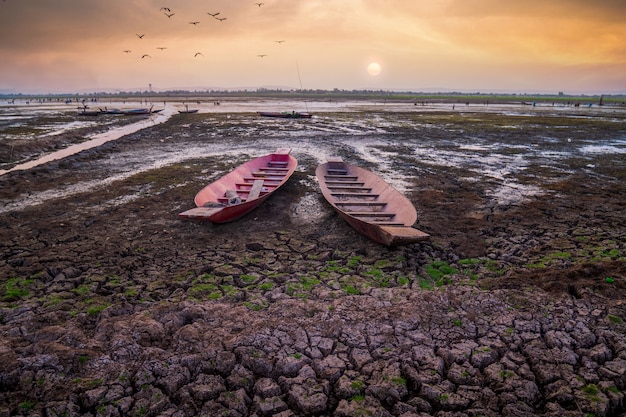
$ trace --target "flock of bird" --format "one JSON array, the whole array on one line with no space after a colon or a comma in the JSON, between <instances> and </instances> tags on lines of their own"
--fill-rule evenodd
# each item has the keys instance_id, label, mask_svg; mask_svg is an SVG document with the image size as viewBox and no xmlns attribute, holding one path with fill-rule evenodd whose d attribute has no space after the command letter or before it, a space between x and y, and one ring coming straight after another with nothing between
<instances>
[{"instance_id":1,"label":"flock of bird","mask_svg":"<svg viewBox=\"0 0 626 417\"><path fill-rule=\"evenodd\" d=\"M207 14L216 20L220 22L227 20L227 17L223 17L220 12L207 12ZM159 11L163 13L168 19L172 18L176 13L172 11L169 7L161 7ZM151 54L145 53L141 55L141 59L151 58ZM188 23L194 26L198 25L202 22L198 21L189 21ZM194 58L205 56L202 52L197 52L194 54ZM145 33L137 33L136 35L139 39L143 39L145 37ZM262 2L253 3L260 8L265 4ZM122 53L130 54L132 51L129 49L125 49ZM258 54L257 57L262 58L266 57L268 54ZM162 46L155 48L163 51L168 48ZM286 40L276 40L275 43L282 44Z\"/></svg>"}]
</instances>

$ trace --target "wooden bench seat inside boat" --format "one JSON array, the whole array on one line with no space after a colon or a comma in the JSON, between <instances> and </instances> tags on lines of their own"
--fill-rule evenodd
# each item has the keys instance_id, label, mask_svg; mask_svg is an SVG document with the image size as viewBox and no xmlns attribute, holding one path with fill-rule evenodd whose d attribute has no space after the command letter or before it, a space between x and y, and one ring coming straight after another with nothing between
<instances>
[{"instance_id":1,"label":"wooden bench seat inside boat","mask_svg":"<svg viewBox=\"0 0 626 417\"><path fill-rule=\"evenodd\" d=\"M366 201L359 200L355 201L350 201L344 200L346 201L340 201L335 203L336 205L341 206L378 206L383 207L387 205L387 203L386 202Z\"/></svg>"},{"instance_id":2,"label":"wooden bench seat inside boat","mask_svg":"<svg viewBox=\"0 0 626 417\"><path fill-rule=\"evenodd\" d=\"M365 184L364 182L356 181L326 181L326 185L330 188L330 187L347 185L356 186L364 186Z\"/></svg>"},{"instance_id":3,"label":"wooden bench seat inside boat","mask_svg":"<svg viewBox=\"0 0 626 417\"><path fill-rule=\"evenodd\" d=\"M269 161L268 164L268 166L272 167L275 166L283 167L287 167L288 163L287 161Z\"/></svg>"},{"instance_id":4,"label":"wooden bench seat inside boat","mask_svg":"<svg viewBox=\"0 0 626 417\"><path fill-rule=\"evenodd\" d=\"M384 217L391 218L395 216L397 214L393 213L382 212L368 211L359 211L361 212L353 211L348 211L344 212L352 216L363 217Z\"/></svg>"},{"instance_id":5,"label":"wooden bench seat inside boat","mask_svg":"<svg viewBox=\"0 0 626 417\"><path fill-rule=\"evenodd\" d=\"M329 168L327 171L329 175L336 176L347 175L348 171L345 169L333 169Z\"/></svg>"},{"instance_id":6,"label":"wooden bench seat inside boat","mask_svg":"<svg viewBox=\"0 0 626 417\"><path fill-rule=\"evenodd\" d=\"M371 187L367 187L350 185L341 186L337 185L332 185L334 186L328 186L329 189L334 190L339 190L360 191L369 192L373 189Z\"/></svg>"},{"instance_id":7,"label":"wooden bench seat inside boat","mask_svg":"<svg viewBox=\"0 0 626 417\"><path fill-rule=\"evenodd\" d=\"M324 177L326 181L330 180L345 181L354 181L358 180L358 176L338 175L327 175Z\"/></svg>"},{"instance_id":8,"label":"wooden bench seat inside boat","mask_svg":"<svg viewBox=\"0 0 626 417\"><path fill-rule=\"evenodd\" d=\"M343 192L340 192L336 193L331 193L332 196L337 197L359 197L378 198L380 194L362 193L353 193Z\"/></svg>"},{"instance_id":9,"label":"wooden bench seat inside boat","mask_svg":"<svg viewBox=\"0 0 626 417\"><path fill-rule=\"evenodd\" d=\"M263 177L280 179L284 177L286 175L282 173L275 173L265 172L255 171L250 174L254 177Z\"/></svg>"}]
</instances>

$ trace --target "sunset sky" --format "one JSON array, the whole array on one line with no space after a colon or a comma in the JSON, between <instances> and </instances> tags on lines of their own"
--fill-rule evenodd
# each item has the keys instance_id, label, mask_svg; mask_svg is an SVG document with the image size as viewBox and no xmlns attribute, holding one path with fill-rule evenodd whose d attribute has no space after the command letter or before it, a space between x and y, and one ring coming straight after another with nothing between
<instances>
[{"instance_id":1,"label":"sunset sky","mask_svg":"<svg viewBox=\"0 0 626 417\"><path fill-rule=\"evenodd\" d=\"M115 90L132 91L180 89L247 88L364 89L519 93L626 94L626 1L620 0L298 0L0 0L0 92L57 93ZM367 71L371 63L378 63L380 71Z\"/></svg>"}]
</instances>

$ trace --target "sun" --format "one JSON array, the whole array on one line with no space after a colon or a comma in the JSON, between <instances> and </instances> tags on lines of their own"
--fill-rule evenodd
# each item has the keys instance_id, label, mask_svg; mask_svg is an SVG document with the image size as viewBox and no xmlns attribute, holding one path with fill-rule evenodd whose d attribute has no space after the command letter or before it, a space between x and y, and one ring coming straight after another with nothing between
<instances>
[{"instance_id":1,"label":"sun","mask_svg":"<svg viewBox=\"0 0 626 417\"><path fill-rule=\"evenodd\" d=\"M373 62L369 64L367 68L368 73L372 76L376 76L380 74L381 70L381 66L377 63L375 62Z\"/></svg>"}]
</instances>

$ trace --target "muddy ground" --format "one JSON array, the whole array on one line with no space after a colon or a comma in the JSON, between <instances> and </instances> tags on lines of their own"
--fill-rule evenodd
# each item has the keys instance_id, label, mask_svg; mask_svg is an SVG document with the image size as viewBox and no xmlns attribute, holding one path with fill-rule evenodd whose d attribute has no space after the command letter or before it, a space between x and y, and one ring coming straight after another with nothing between
<instances>
[{"instance_id":1,"label":"muddy ground","mask_svg":"<svg viewBox=\"0 0 626 417\"><path fill-rule=\"evenodd\" d=\"M565 156L552 164L537 160L521 172L509 173L520 184L544 191L507 204L493 198L494 178L479 178L469 167L429 164L410 151L427 140L443 152L468 136L484 143L534 144L560 156L572 142L626 137L623 115L582 120L561 115L514 119L521 127L510 130L511 117L499 114L379 113L325 115L329 130L255 120L253 116L177 115L168 121L66 159L0 177L1 224L0 297L0 415L77 416L307 415L374 416L623 415L626 409L626 232L626 153ZM357 234L324 203L313 176L320 157L319 150L401 179L419 214L417 227L433 236L429 242L394 248L382 247ZM197 190L248 158L266 153L277 145L290 147L300 166L290 181L257 210L236 222L219 225L178 219L177 213L191 207ZM402 118L421 122L376 130L377 141L366 145L386 161L384 168L358 150L369 134L344 137L329 120L375 119ZM141 170L143 154L149 162L189 148L206 149L207 156L196 155ZM261 123L263 129L243 129Z\"/></svg>"}]
</instances>

